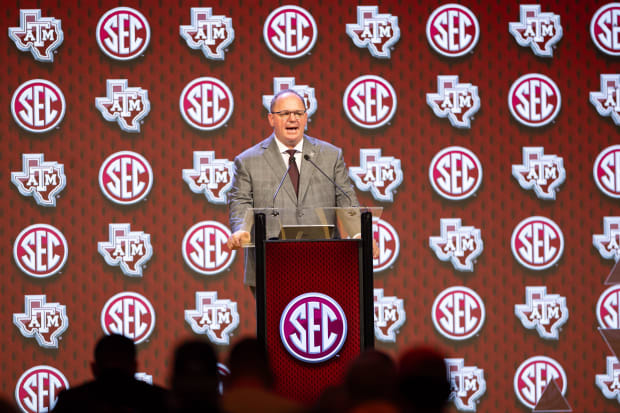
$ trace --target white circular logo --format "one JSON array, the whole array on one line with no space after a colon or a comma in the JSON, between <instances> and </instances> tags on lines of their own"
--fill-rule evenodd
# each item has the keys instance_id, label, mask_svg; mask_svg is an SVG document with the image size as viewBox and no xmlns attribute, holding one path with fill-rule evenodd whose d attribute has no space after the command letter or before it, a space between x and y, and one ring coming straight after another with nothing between
<instances>
[{"instance_id":1,"label":"white circular logo","mask_svg":"<svg viewBox=\"0 0 620 413\"><path fill-rule=\"evenodd\" d=\"M115 334L123 335L138 344L148 339L152 332L155 326L156 318L154 309L150 302L143 296L134 292L121 292L110 298L104 305L101 315L101 323L104 333L108 335Z\"/></svg>"},{"instance_id":2,"label":"white circular logo","mask_svg":"<svg viewBox=\"0 0 620 413\"><path fill-rule=\"evenodd\" d=\"M483 301L477 293L471 289L461 286L455 286L446 289L439 294L435 300L432 307L432 319L435 327L438 332L445 337L452 340L465 340L477 334L484 324L485 318L485 307Z\"/></svg>"},{"instance_id":3,"label":"white circular logo","mask_svg":"<svg viewBox=\"0 0 620 413\"><path fill-rule=\"evenodd\" d=\"M265 22L263 30L263 35L265 42L270 50L279 57L290 59L298 58L310 52L316 42L318 35L317 25L311 14L306 10L300 7L292 5L286 5L273 10Z\"/></svg>"},{"instance_id":4,"label":"white circular logo","mask_svg":"<svg viewBox=\"0 0 620 413\"><path fill-rule=\"evenodd\" d=\"M192 80L183 90L179 102L181 114L186 122L191 126L197 129L204 130L213 130L222 127L229 119L232 114L234 106L234 101L232 93L226 84L216 78L208 77L203 77Z\"/></svg>"},{"instance_id":5,"label":"white circular logo","mask_svg":"<svg viewBox=\"0 0 620 413\"><path fill-rule=\"evenodd\" d=\"M34 224L22 230L15 240L13 248L14 259L21 270L25 273L36 278L44 278L49 277L59 272L65 264L68 256L68 243L62 232L53 226L45 224Z\"/></svg>"},{"instance_id":6,"label":"white circular logo","mask_svg":"<svg viewBox=\"0 0 620 413\"><path fill-rule=\"evenodd\" d=\"M146 18L138 11L134 9L126 7L120 7L109 10L101 17L96 28L96 36L97 42L101 50L109 57L116 60L130 60L135 58L142 54L148 45L150 40L150 27Z\"/></svg>"},{"instance_id":7,"label":"white circular logo","mask_svg":"<svg viewBox=\"0 0 620 413\"><path fill-rule=\"evenodd\" d=\"M191 227L185 234L182 244L182 251L183 257L188 266L198 273L206 275L215 275L227 269L232 263L236 254L236 250L230 250L227 245L227 241L231 234L230 230L227 227L216 221L202 221Z\"/></svg>"},{"instance_id":8,"label":"white circular logo","mask_svg":"<svg viewBox=\"0 0 620 413\"><path fill-rule=\"evenodd\" d=\"M344 110L347 116L353 123L362 128L369 129L373 129L383 126L391 120L395 113L397 105L397 100L396 93L391 84L381 77L373 75L365 75L357 78L350 83L345 91L343 98L343 104Z\"/></svg>"},{"instance_id":9,"label":"white circular logo","mask_svg":"<svg viewBox=\"0 0 620 413\"><path fill-rule=\"evenodd\" d=\"M613 198L620 198L620 145L613 145L603 150L597 157L594 163L593 172L594 180L599 189L605 194Z\"/></svg>"},{"instance_id":10,"label":"white circular logo","mask_svg":"<svg viewBox=\"0 0 620 413\"><path fill-rule=\"evenodd\" d=\"M478 41L480 33L480 28L477 18L473 12L466 7L458 4L450 3L441 6L434 10L427 22L426 29L426 34L428 42L435 51L446 57L459 57L471 51L476 45Z\"/></svg>"},{"instance_id":11,"label":"white circular logo","mask_svg":"<svg viewBox=\"0 0 620 413\"><path fill-rule=\"evenodd\" d=\"M532 127L541 127L553 121L557 116L561 107L561 95L558 87L553 80L544 75L536 73L531 73L520 77L511 86L508 96L508 105L511 113L516 120L524 125Z\"/></svg>"},{"instance_id":12,"label":"white circular logo","mask_svg":"<svg viewBox=\"0 0 620 413\"><path fill-rule=\"evenodd\" d=\"M548 385L552 380L556 381L561 392L564 395L566 391L567 383L566 375L562 367L557 361L545 356L534 356L524 361L518 368L515 374L513 383L515 393L521 402L528 408L533 409L539 401L542 394Z\"/></svg>"},{"instance_id":13,"label":"white circular logo","mask_svg":"<svg viewBox=\"0 0 620 413\"><path fill-rule=\"evenodd\" d=\"M599 298L596 308L596 314L600 327L604 329L620 329L620 285L613 285L603 292Z\"/></svg>"},{"instance_id":14,"label":"white circular logo","mask_svg":"<svg viewBox=\"0 0 620 413\"><path fill-rule=\"evenodd\" d=\"M282 314L280 322L280 335L283 345L289 353L298 360L310 363L319 363L330 359L338 353L346 340L347 334L347 322L345 314L342 308L333 298L321 293L311 292L296 297L287 305Z\"/></svg>"},{"instance_id":15,"label":"white circular logo","mask_svg":"<svg viewBox=\"0 0 620 413\"><path fill-rule=\"evenodd\" d=\"M15 392L15 397L18 407L25 413L42 413L52 411L56 404L60 392L65 389L69 389L69 383L64 374L57 369L53 367L45 365L40 365L31 368L22 374L16 385Z\"/></svg>"},{"instance_id":16,"label":"white circular logo","mask_svg":"<svg viewBox=\"0 0 620 413\"><path fill-rule=\"evenodd\" d=\"M592 18L590 25L590 31L591 37L596 47L604 53L613 56L620 56L620 3L608 3L597 10Z\"/></svg>"},{"instance_id":17,"label":"white circular logo","mask_svg":"<svg viewBox=\"0 0 620 413\"><path fill-rule=\"evenodd\" d=\"M99 172L99 185L104 195L113 202L123 205L133 204L138 202L146 197L150 191L153 183L153 171L148 161L141 155L135 152L129 151L120 151L109 156L103 163Z\"/></svg>"},{"instance_id":18,"label":"white circular logo","mask_svg":"<svg viewBox=\"0 0 620 413\"><path fill-rule=\"evenodd\" d=\"M386 221L381 219L373 220L373 237L375 240L379 249L379 257L373 259L373 269L375 273L381 272L391 266L399 255L400 245L399 237L395 229Z\"/></svg>"},{"instance_id":19,"label":"white circular logo","mask_svg":"<svg viewBox=\"0 0 620 413\"><path fill-rule=\"evenodd\" d=\"M515 228L512 234L511 242L511 246L514 257L519 263L527 268L534 270L543 270L548 268L555 264L562 256L564 247L564 239L563 234L559 226L554 222L547 218L539 216L532 216L521 221Z\"/></svg>"},{"instance_id":20,"label":"white circular logo","mask_svg":"<svg viewBox=\"0 0 620 413\"><path fill-rule=\"evenodd\" d=\"M479 160L475 154L466 148L457 146L452 146L443 149L435 155L431 162L429 169L429 178L433 188L438 194L444 198L451 200L462 200L470 197L477 191L482 181L482 166Z\"/></svg>"},{"instance_id":21,"label":"white circular logo","mask_svg":"<svg viewBox=\"0 0 620 413\"><path fill-rule=\"evenodd\" d=\"M11 103L11 110L13 117L19 126L30 132L37 133L41 133L49 131L57 126L64 117L66 109L66 104L64 96L60 88L53 83L42 79L33 79L24 83L17 88L13 95Z\"/></svg>"}]
</instances>

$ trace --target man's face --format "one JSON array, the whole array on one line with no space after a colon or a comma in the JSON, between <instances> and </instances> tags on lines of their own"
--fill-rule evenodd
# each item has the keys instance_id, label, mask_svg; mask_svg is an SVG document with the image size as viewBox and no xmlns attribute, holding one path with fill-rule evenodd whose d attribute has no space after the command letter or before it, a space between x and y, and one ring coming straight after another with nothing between
<instances>
[{"instance_id":1,"label":"man's face","mask_svg":"<svg viewBox=\"0 0 620 413\"><path fill-rule=\"evenodd\" d=\"M268 118L270 124L273 128L277 139L288 147L293 148L302 140L307 120L307 113L298 118L292 113L285 117L281 116L277 114L269 113ZM297 95L291 93L287 93L279 96L273 108L273 112L280 112L284 111L291 112L305 110L304 104Z\"/></svg>"}]
</instances>

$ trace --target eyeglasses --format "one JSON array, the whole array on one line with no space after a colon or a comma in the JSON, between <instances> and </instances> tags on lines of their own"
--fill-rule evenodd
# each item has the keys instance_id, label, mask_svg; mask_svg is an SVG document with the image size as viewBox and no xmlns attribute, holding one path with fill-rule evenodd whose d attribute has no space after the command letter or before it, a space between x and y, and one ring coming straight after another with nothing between
<instances>
[{"instance_id":1,"label":"eyeglasses","mask_svg":"<svg viewBox=\"0 0 620 413\"><path fill-rule=\"evenodd\" d=\"M292 114L296 120L302 117L306 112L306 110L302 110L292 111L285 110L283 111L275 112L271 112L272 114L277 115L282 119L286 119Z\"/></svg>"}]
</instances>

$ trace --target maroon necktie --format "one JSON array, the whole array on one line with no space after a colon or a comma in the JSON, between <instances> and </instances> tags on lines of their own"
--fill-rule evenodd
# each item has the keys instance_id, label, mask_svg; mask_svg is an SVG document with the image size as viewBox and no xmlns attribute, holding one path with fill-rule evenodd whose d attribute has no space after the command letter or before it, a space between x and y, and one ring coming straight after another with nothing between
<instances>
[{"instance_id":1,"label":"maroon necktie","mask_svg":"<svg viewBox=\"0 0 620 413\"><path fill-rule=\"evenodd\" d=\"M297 151L293 149L285 151L289 154L289 165L290 167L289 172L289 176L293 185L296 195L298 195L299 183L299 170L294 156Z\"/></svg>"}]
</instances>

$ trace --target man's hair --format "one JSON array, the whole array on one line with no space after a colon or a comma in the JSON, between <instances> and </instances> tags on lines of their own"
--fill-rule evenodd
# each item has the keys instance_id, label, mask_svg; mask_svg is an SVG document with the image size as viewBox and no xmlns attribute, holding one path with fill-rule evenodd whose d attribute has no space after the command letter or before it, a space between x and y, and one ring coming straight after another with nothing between
<instances>
[{"instance_id":1,"label":"man's hair","mask_svg":"<svg viewBox=\"0 0 620 413\"><path fill-rule=\"evenodd\" d=\"M270 112L273 113L273 110L275 106L277 99L283 95L289 93L297 96L301 101L304 107L305 110L306 107L304 98L297 92L293 89L284 89L275 94L272 99L270 105Z\"/></svg>"},{"instance_id":2,"label":"man's hair","mask_svg":"<svg viewBox=\"0 0 620 413\"><path fill-rule=\"evenodd\" d=\"M130 339L121 335L114 334L102 337L97 343L94 350L94 359L97 366L100 371L112 369L120 369L129 371L135 367L136 355L136 350L134 342Z\"/></svg>"}]
</instances>

